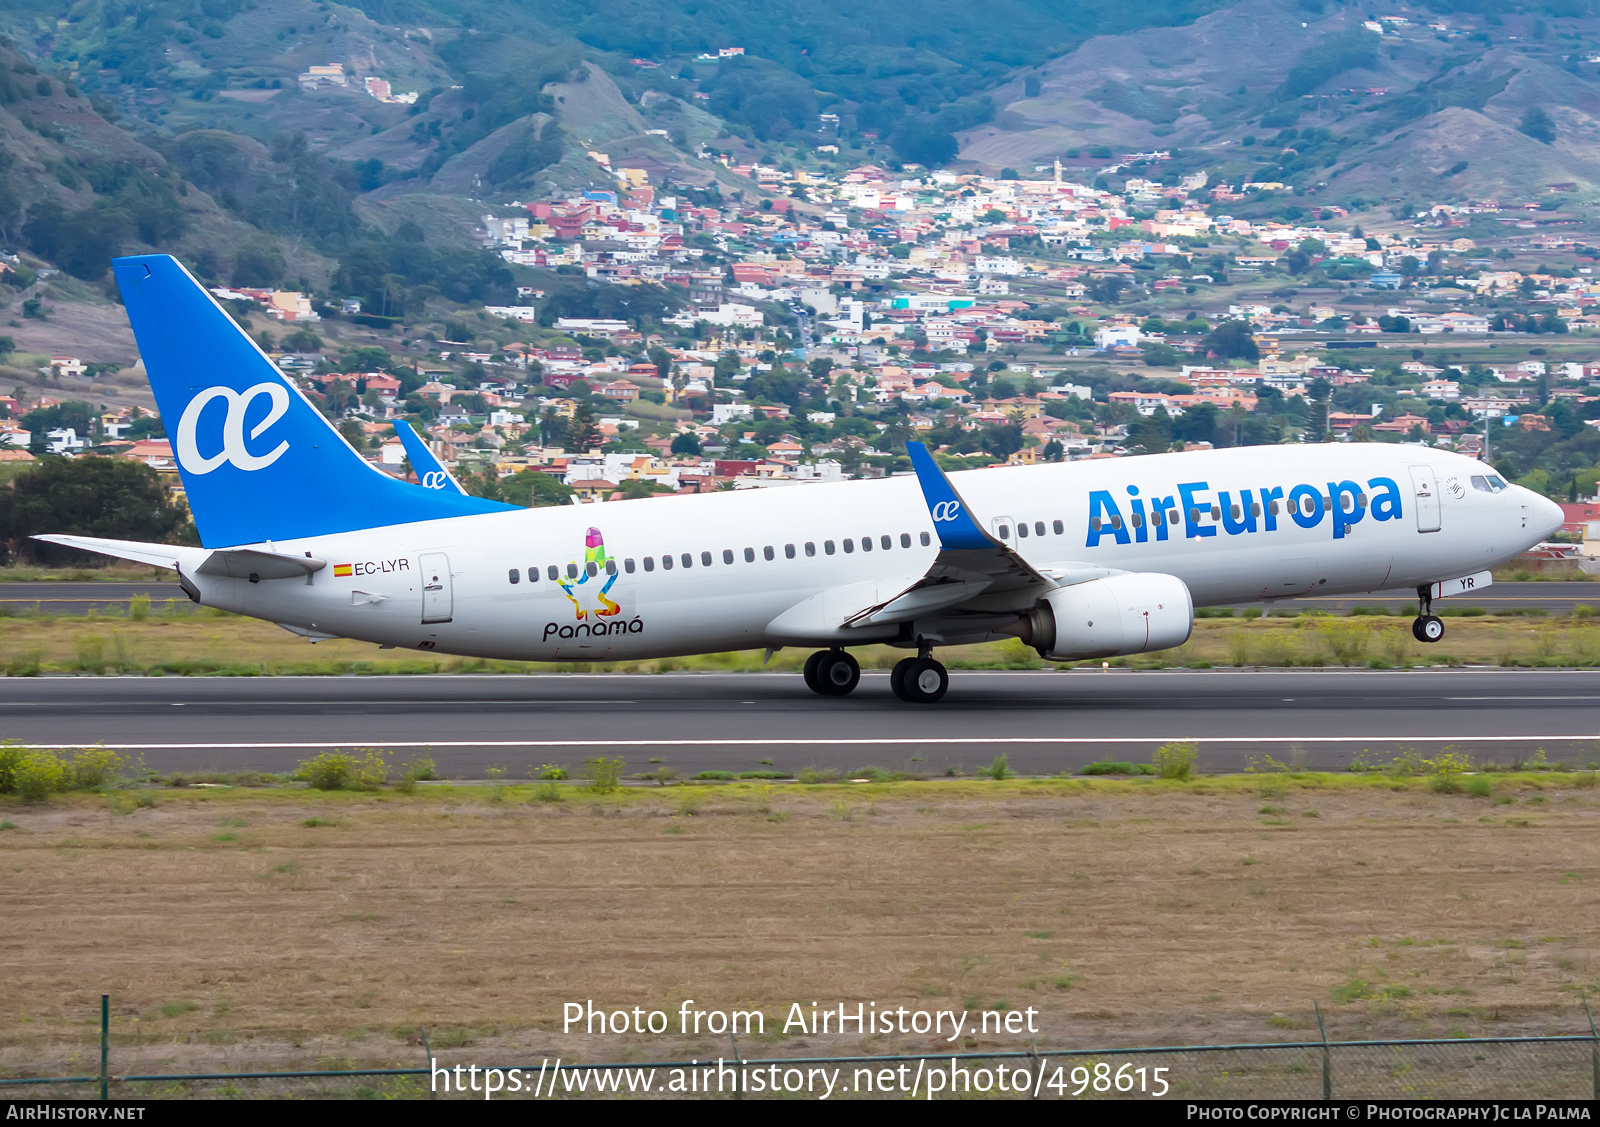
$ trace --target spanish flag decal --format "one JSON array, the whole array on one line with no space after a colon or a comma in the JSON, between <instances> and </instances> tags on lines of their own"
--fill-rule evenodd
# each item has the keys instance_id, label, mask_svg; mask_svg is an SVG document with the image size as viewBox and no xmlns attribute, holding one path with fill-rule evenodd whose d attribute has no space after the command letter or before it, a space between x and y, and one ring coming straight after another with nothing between
<instances>
[{"instance_id":1,"label":"spanish flag decal","mask_svg":"<svg viewBox=\"0 0 1600 1127\"><path fill-rule=\"evenodd\" d=\"M352 574L352 564L338 564L334 566L334 577L350 577Z\"/></svg>"}]
</instances>

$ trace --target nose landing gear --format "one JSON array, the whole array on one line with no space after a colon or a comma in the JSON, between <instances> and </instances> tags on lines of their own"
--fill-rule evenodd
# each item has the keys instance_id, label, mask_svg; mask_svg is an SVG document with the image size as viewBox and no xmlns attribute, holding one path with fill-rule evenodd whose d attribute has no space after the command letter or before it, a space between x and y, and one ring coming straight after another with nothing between
<instances>
[{"instance_id":1,"label":"nose landing gear","mask_svg":"<svg viewBox=\"0 0 1600 1127\"><path fill-rule=\"evenodd\" d=\"M1435 643L1443 639L1445 631L1444 624L1440 618L1432 614L1431 606L1432 600L1432 585L1420 585L1417 590L1421 612L1414 622L1412 628L1413 635L1421 643Z\"/></svg>"}]
</instances>

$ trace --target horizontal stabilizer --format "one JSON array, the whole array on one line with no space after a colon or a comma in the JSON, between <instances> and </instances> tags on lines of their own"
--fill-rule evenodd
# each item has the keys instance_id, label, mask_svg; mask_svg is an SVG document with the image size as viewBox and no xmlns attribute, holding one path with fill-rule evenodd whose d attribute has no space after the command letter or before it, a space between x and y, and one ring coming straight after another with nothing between
<instances>
[{"instance_id":1,"label":"horizontal stabilizer","mask_svg":"<svg viewBox=\"0 0 1600 1127\"><path fill-rule=\"evenodd\" d=\"M326 567L326 560L253 549L227 549L212 551L198 570L199 574L258 580L301 577L310 575Z\"/></svg>"},{"instance_id":2,"label":"horizontal stabilizer","mask_svg":"<svg viewBox=\"0 0 1600 1127\"><path fill-rule=\"evenodd\" d=\"M33 539L170 569L183 568L188 571L197 568L210 553L203 548L59 534L42 534L31 537Z\"/></svg>"}]
</instances>

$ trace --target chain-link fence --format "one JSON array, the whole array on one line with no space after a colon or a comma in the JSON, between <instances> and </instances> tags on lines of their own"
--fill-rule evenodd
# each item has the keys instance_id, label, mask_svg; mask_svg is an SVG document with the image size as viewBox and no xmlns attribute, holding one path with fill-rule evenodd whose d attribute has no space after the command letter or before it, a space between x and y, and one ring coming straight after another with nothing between
<instances>
[{"instance_id":1,"label":"chain-link fence","mask_svg":"<svg viewBox=\"0 0 1600 1127\"><path fill-rule=\"evenodd\" d=\"M947 1054L679 1061L595 1064L536 1062L478 1066L469 1091L458 1090L454 1073L410 1065L356 1069L149 1075L106 1075L105 1091L113 1099L229 1098L481 1099L490 1069L499 1073L498 1099L636 1097L747 1098L814 1097L823 1093L818 1073L832 1073L835 1097L928 1098L993 1095L1047 1099L1510 1099L1600 1099L1600 1037L1575 1035L1541 1037L1303 1042L1264 1044ZM0 1079L0 1098L99 1099L100 1076Z\"/></svg>"}]
</instances>

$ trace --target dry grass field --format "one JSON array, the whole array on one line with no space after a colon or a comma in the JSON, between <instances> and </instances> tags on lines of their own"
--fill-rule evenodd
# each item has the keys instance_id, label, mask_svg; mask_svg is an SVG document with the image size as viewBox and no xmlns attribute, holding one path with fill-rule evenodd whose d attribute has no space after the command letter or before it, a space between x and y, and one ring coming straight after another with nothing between
<instances>
[{"instance_id":1,"label":"dry grass field","mask_svg":"<svg viewBox=\"0 0 1600 1127\"><path fill-rule=\"evenodd\" d=\"M138 616L0 616L0 675L23 676L54 672L189 675L591 671L660 672L679 670L798 671L809 651L803 648L784 649L765 664L760 650L677 658L585 665L495 661L379 649L371 643L343 640L310 643L270 623L195 608L185 603L143 608ZM1131 668L1337 666L1407 668L1422 665L1491 665L1545 667L1590 667L1600 663L1600 619L1589 615L1547 619L1517 616L1451 617L1444 642L1427 646L1412 639L1409 618L1383 615L1342 617L1305 615L1262 619L1208 618L1197 620L1191 641L1174 650L1114 660L1112 664ZM942 649L939 656L952 668L1041 668L1048 664L1019 641ZM888 668L907 652L884 645L852 649L865 668Z\"/></svg>"},{"instance_id":2,"label":"dry grass field","mask_svg":"<svg viewBox=\"0 0 1600 1127\"><path fill-rule=\"evenodd\" d=\"M1039 1008L1041 1046L1298 1040L1315 1034L1312 1000L1320 1001L1334 1038L1569 1031L1582 1028L1581 991L1600 991L1600 796L1591 773L1495 775L1488 795L1436 792L1425 778L1275 774L1189 781L1078 779L641 787L598 796L573 783L551 788L424 784L412 794L186 788L61 797L42 805L0 801L1 945L0 1074L93 1070L99 993L111 994L117 1072L420 1062L422 1029L452 1059L593 1061L727 1055L726 1038L562 1035L561 1003L590 999L607 1008L762 1008L769 1034L743 1046L748 1056L932 1049L930 1037L786 1036L777 1031L790 1002L865 1001L927 1009ZM967 1048L1026 1048L1025 1037L966 1038Z\"/></svg>"}]
</instances>

